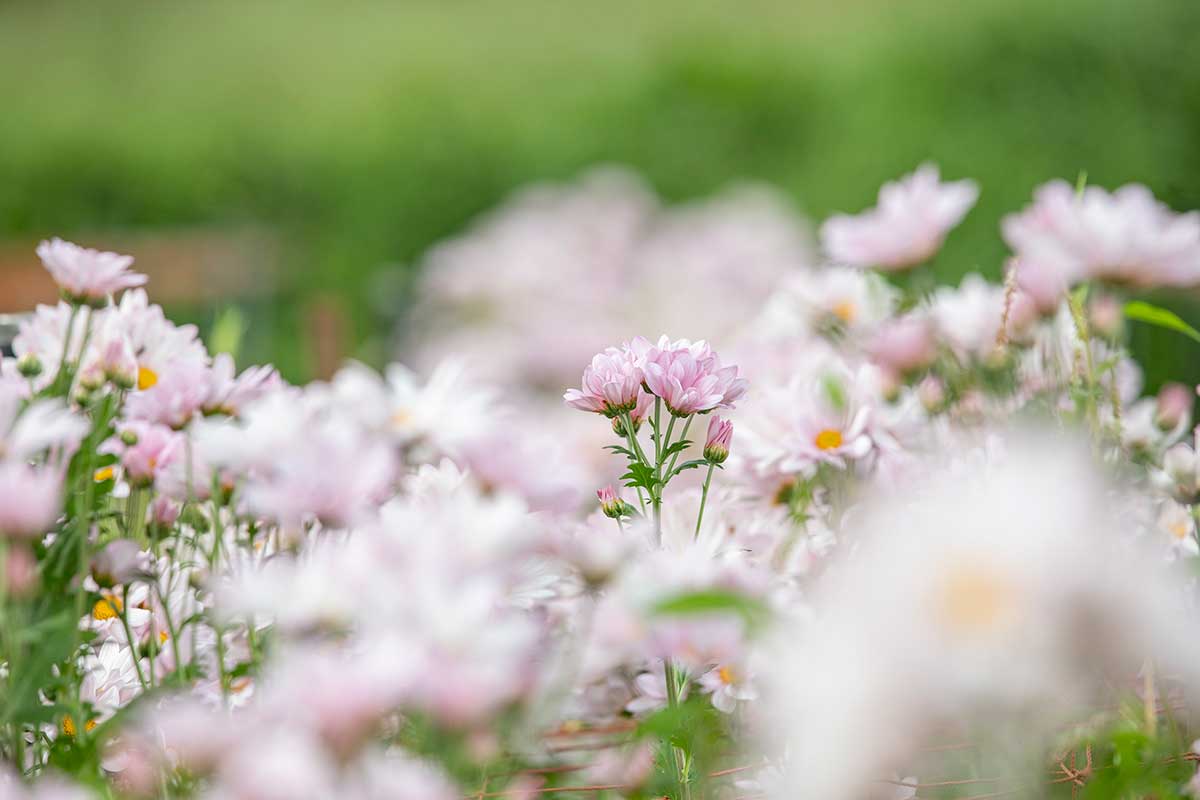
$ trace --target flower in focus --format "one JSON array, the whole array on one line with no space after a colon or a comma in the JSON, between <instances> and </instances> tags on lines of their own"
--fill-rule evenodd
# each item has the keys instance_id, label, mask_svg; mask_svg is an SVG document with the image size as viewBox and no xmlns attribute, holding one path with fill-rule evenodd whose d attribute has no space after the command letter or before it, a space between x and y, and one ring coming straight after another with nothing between
<instances>
[{"instance_id":1,"label":"flower in focus","mask_svg":"<svg viewBox=\"0 0 1200 800\"><path fill-rule=\"evenodd\" d=\"M821 239L824 250L833 261L861 268L876 268L888 271L904 270L927 261L939 250L948 231L957 225L977 200L978 188L974 182L967 180L941 183L937 166L926 164L896 182L888 182L879 190L878 206L856 215L834 215L821 226Z\"/></svg>"},{"instance_id":2,"label":"flower in focus","mask_svg":"<svg viewBox=\"0 0 1200 800\"><path fill-rule=\"evenodd\" d=\"M728 458L733 430L732 422L713 415L710 420L703 454L705 459L712 464L721 464Z\"/></svg>"},{"instance_id":3,"label":"flower in focus","mask_svg":"<svg viewBox=\"0 0 1200 800\"><path fill-rule=\"evenodd\" d=\"M705 341L692 342L686 339L671 341L664 334L655 345L640 336L630 344L644 371L646 388L664 402L674 416L685 417L695 413L704 413L717 408L733 408L735 403L746 391L747 381L740 377L737 366L722 367L720 359Z\"/></svg>"},{"instance_id":4,"label":"flower in focus","mask_svg":"<svg viewBox=\"0 0 1200 800\"><path fill-rule=\"evenodd\" d=\"M65 295L74 302L85 303L96 302L123 290L143 285L147 280L146 276L129 270L133 257L84 248L56 237L48 241L41 242L37 249L37 254Z\"/></svg>"},{"instance_id":5,"label":"flower in focus","mask_svg":"<svg viewBox=\"0 0 1200 800\"><path fill-rule=\"evenodd\" d=\"M613 486L609 485L598 490L597 495L600 502L601 509L605 516L616 519L618 519L624 514L624 503L617 495Z\"/></svg>"},{"instance_id":6,"label":"flower in focus","mask_svg":"<svg viewBox=\"0 0 1200 800\"><path fill-rule=\"evenodd\" d=\"M582 390L570 389L564 394L564 399L568 405L581 410L604 414L609 417L632 411L638 406L639 395L644 376L636 355L629 347L620 348L610 347L594 356L589 366L585 368L582 380Z\"/></svg>"}]
</instances>

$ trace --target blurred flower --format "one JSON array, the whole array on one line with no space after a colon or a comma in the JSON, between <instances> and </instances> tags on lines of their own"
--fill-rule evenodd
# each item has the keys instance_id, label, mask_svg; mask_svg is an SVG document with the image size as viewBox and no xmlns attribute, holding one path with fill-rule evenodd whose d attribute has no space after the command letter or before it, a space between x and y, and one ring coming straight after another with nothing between
<instances>
[{"instance_id":1,"label":"blurred flower","mask_svg":"<svg viewBox=\"0 0 1200 800\"><path fill-rule=\"evenodd\" d=\"M95 302L123 290L143 285L147 279L145 275L128 271L133 262L133 257L83 248L57 238L39 244L37 254L65 295L74 302Z\"/></svg>"},{"instance_id":2,"label":"blurred flower","mask_svg":"<svg viewBox=\"0 0 1200 800\"><path fill-rule=\"evenodd\" d=\"M904 270L927 261L939 250L948 231L958 224L976 201L979 190L974 182L968 180L941 183L937 166L925 164L898 181L886 183L879 191L878 205L856 216L834 215L821 226L821 239L824 250L833 261L861 268L876 268L888 271Z\"/></svg>"},{"instance_id":3,"label":"blurred flower","mask_svg":"<svg viewBox=\"0 0 1200 800\"><path fill-rule=\"evenodd\" d=\"M110 588L118 584L127 584L153 577L149 553L142 551L137 543L129 539L116 539L106 545L94 555L91 564L91 576L101 588Z\"/></svg>"},{"instance_id":4,"label":"blurred flower","mask_svg":"<svg viewBox=\"0 0 1200 800\"><path fill-rule=\"evenodd\" d=\"M62 476L55 470L48 468L36 468L24 463L15 461L0 461L0 535L20 539L39 539L53 527L62 510Z\"/></svg>"},{"instance_id":5,"label":"blurred flower","mask_svg":"<svg viewBox=\"0 0 1200 800\"><path fill-rule=\"evenodd\" d=\"M1183 384L1170 382L1162 386L1157 397L1155 421L1160 428L1167 431L1181 427L1185 427L1191 422L1192 414L1194 391L1191 387Z\"/></svg>"},{"instance_id":6,"label":"blurred flower","mask_svg":"<svg viewBox=\"0 0 1200 800\"><path fill-rule=\"evenodd\" d=\"M1145 186L1129 184L1112 193L1091 185L1079 191L1061 179L1043 185L1034 192L1034 202L1020 213L1007 216L1002 225L1005 240L1020 259L1019 279L1024 287L1045 286L1056 290L1084 280L1100 280L1142 288L1157 286L1189 286L1200 282L1200 213L1177 214L1155 199Z\"/></svg>"}]
</instances>

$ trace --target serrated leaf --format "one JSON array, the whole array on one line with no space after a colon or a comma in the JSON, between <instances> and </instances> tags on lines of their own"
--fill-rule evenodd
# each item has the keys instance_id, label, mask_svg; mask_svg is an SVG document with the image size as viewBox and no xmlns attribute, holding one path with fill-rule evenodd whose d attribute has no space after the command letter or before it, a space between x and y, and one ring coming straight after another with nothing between
<instances>
[{"instance_id":1,"label":"serrated leaf","mask_svg":"<svg viewBox=\"0 0 1200 800\"><path fill-rule=\"evenodd\" d=\"M1187 323L1174 312L1143 301L1130 301L1124 307L1124 313L1127 318L1137 321L1144 322L1181 333L1196 342L1200 343L1200 332Z\"/></svg>"}]
</instances>

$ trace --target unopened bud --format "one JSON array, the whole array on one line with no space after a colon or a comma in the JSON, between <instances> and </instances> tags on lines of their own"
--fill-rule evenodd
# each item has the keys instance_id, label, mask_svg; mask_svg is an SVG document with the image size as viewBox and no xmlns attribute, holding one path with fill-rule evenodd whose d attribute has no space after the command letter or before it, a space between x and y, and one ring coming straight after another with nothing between
<instances>
[{"instance_id":1,"label":"unopened bud","mask_svg":"<svg viewBox=\"0 0 1200 800\"><path fill-rule=\"evenodd\" d=\"M1111 295L1100 294L1092 299L1088 308L1088 320L1090 330L1103 338L1110 340L1117 340L1123 335L1125 328L1123 310L1119 301Z\"/></svg>"},{"instance_id":2,"label":"unopened bud","mask_svg":"<svg viewBox=\"0 0 1200 800\"><path fill-rule=\"evenodd\" d=\"M120 441L127 446L131 447L136 445L139 440L135 431L131 429L125 429L120 434Z\"/></svg>"},{"instance_id":3,"label":"unopened bud","mask_svg":"<svg viewBox=\"0 0 1200 800\"><path fill-rule=\"evenodd\" d=\"M600 502L601 509L605 516L614 519L618 519L624 514L624 502L617 496L616 491L612 485L608 485L598 490L597 495Z\"/></svg>"},{"instance_id":4,"label":"unopened bud","mask_svg":"<svg viewBox=\"0 0 1200 800\"><path fill-rule=\"evenodd\" d=\"M31 353L27 353L19 358L17 362L17 367L18 371L23 377L30 378L34 378L41 374L43 370L43 366L40 360L37 356Z\"/></svg>"},{"instance_id":5,"label":"unopened bud","mask_svg":"<svg viewBox=\"0 0 1200 800\"><path fill-rule=\"evenodd\" d=\"M946 392L944 383L940 378L931 375L922 380L917 389L917 395L922 405L928 413L935 414L944 410L946 402Z\"/></svg>"},{"instance_id":6,"label":"unopened bud","mask_svg":"<svg viewBox=\"0 0 1200 800\"><path fill-rule=\"evenodd\" d=\"M1157 397L1157 404L1155 418L1155 422L1162 431L1169 431L1186 424L1190 421L1193 407L1192 390L1185 385L1178 383L1167 383L1162 386Z\"/></svg>"},{"instance_id":7,"label":"unopened bud","mask_svg":"<svg viewBox=\"0 0 1200 800\"><path fill-rule=\"evenodd\" d=\"M721 418L714 415L710 420L704 452L704 458L711 464L721 464L726 460L729 454L733 429L732 422Z\"/></svg>"}]
</instances>

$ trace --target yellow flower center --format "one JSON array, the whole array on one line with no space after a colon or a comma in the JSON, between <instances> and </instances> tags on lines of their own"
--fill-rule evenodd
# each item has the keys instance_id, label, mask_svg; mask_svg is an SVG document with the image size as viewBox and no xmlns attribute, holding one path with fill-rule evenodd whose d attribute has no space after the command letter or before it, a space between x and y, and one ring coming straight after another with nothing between
<instances>
[{"instance_id":1,"label":"yellow flower center","mask_svg":"<svg viewBox=\"0 0 1200 800\"><path fill-rule=\"evenodd\" d=\"M1179 520L1168 525L1168 532L1178 540L1184 540L1189 534L1188 526L1186 521Z\"/></svg>"},{"instance_id":2,"label":"yellow flower center","mask_svg":"<svg viewBox=\"0 0 1200 800\"><path fill-rule=\"evenodd\" d=\"M158 633L159 643L164 645L169 639L169 634L165 631L161 631Z\"/></svg>"},{"instance_id":3,"label":"yellow flower center","mask_svg":"<svg viewBox=\"0 0 1200 800\"><path fill-rule=\"evenodd\" d=\"M412 413L407 409L402 408L396 410L391 417L391 421L394 427L401 428L408 425L412 420Z\"/></svg>"},{"instance_id":4,"label":"yellow flower center","mask_svg":"<svg viewBox=\"0 0 1200 800\"><path fill-rule=\"evenodd\" d=\"M726 666L721 666L718 671L718 676L722 683L727 685L731 685L735 683L736 676L732 669Z\"/></svg>"},{"instance_id":5,"label":"yellow flower center","mask_svg":"<svg viewBox=\"0 0 1200 800\"><path fill-rule=\"evenodd\" d=\"M97 601L94 605L92 610L92 614L95 620L100 621L116 618L120 613L123 607L122 601L117 596L108 596Z\"/></svg>"},{"instance_id":6,"label":"yellow flower center","mask_svg":"<svg viewBox=\"0 0 1200 800\"><path fill-rule=\"evenodd\" d=\"M1013 618L1016 612L1016 591L1010 580L1002 574L984 565L976 564L953 565L942 578L937 595L937 610L943 622L956 633L980 633L995 629Z\"/></svg>"},{"instance_id":7,"label":"yellow flower center","mask_svg":"<svg viewBox=\"0 0 1200 800\"><path fill-rule=\"evenodd\" d=\"M76 736L77 730L76 726L71 716L67 716L62 719L61 728L62 732L67 736L72 737ZM98 726L96 720L88 720L85 724L85 730L90 732Z\"/></svg>"},{"instance_id":8,"label":"yellow flower center","mask_svg":"<svg viewBox=\"0 0 1200 800\"><path fill-rule=\"evenodd\" d=\"M832 313L844 323L850 324L856 316L856 307L851 301L840 301L833 306Z\"/></svg>"},{"instance_id":9,"label":"yellow flower center","mask_svg":"<svg viewBox=\"0 0 1200 800\"><path fill-rule=\"evenodd\" d=\"M843 437L840 431L833 429L823 429L815 436L815 443L818 448L823 451L835 449L841 447L843 443Z\"/></svg>"},{"instance_id":10,"label":"yellow flower center","mask_svg":"<svg viewBox=\"0 0 1200 800\"><path fill-rule=\"evenodd\" d=\"M137 377L137 388L140 390L145 390L150 388L157 384L158 380L158 376L156 372L149 368L144 366L139 366Z\"/></svg>"},{"instance_id":11,"label":"yellow flower center","mask_svg":"<svg viewBox=\"0 0 1200 800\"><path fill-rule=\"evenodd\" d=\"M94 481L97 483L112 479L116 473L112 466L108 466L99 469L94 472Z\"/></svg>"}]
</instances>

